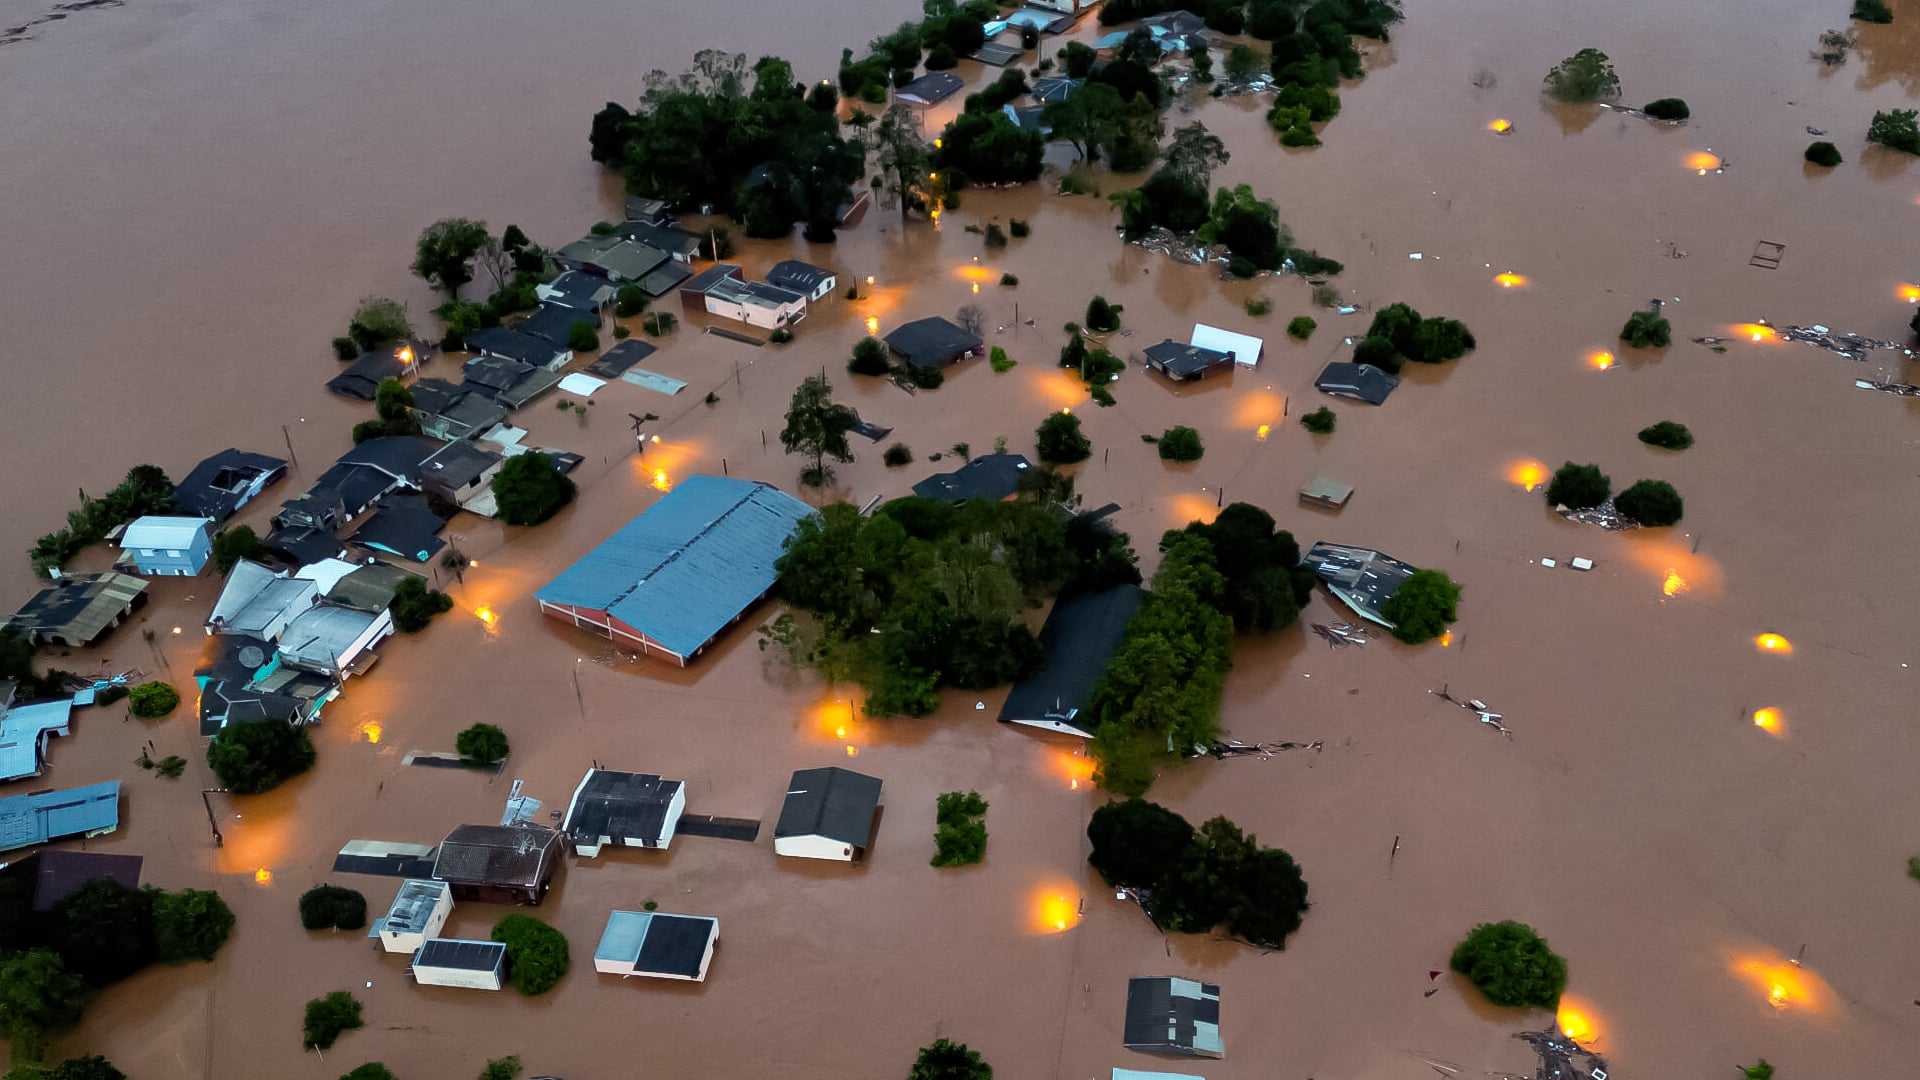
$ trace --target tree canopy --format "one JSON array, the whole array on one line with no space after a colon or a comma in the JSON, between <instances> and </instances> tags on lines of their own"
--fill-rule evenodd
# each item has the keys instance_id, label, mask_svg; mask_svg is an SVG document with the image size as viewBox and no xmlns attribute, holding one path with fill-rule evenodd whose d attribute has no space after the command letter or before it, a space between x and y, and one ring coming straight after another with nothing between
<instances>
[{"instance_id":1,"label":"tree canopy","mask_svg":"<svg viewBox=\"0 0 1920 1080\"><path fill-rule=\"evenodd\" d=\"M812 462L802 470L802 483L823 487L831 480L833 472L827 461L851 462L854 456L847 438L857 421L853 410L832 400L832 386L823 374L804 379L792 396L780 439L787 454L800 454Z\"/></svg>"},{"instance_id":2,"label":"tree canopy","mask_svg":"<svg viewBox=\"0 0 1920 1080\"><path fill-rule=\"evenodd\" d=\"M557 468L551 458L540 452L529 452L508 459L493 479L492 484L500 519L508 525L532 526L543 523L572 502L577 490L574 482Z\"/></svg>"},{"instance_id":3,"label":"tree canopy","mask_svg":"<svg viewBox=\"0 0 1920 1080\"><path fill-rule=\"evenodd\" d=\"M412 338L413 330L404 304L386 297L368 296L360 300L349 323L348 336L363 351L370 351L383 344L408 341Z\"/></svg>"},{"instance_id":4,"label":"tree canopy","mask_svg":"<svg viewBox=\"0 0 1920 1080\"><path fill-rule=\"evenodd\" d=\"M335 929L352 931L362 929L366 924L366 904L364 896L354 889L322 883L304 892L299 899L298 905L302 926L307 930Z\"/></svg>"},{"instance_id":5,"label":"tree canopy","mask_svg":"<svg viewBox=\"0 0 1920 1080\"><path fill-rule=\"evenodd\" d=\"M424 580L416 576L409 576L397 585L390 607L396 628L401 632L411 634L423 630L436 616L452 609L453 601L446 593L429 588Z\"/></svg>"},{"instance_id":6,"label":"tree canopy","mask_svg":"<svg viewBox=\"0 0 1920 1080\"><path fill-rule=\"evenodd\" d=\"M339 1080L396 1080L395 1076L384 1064L376 1062L368 1062L354 1068L342 1076Z\"/></svg>"},{"instance_id":7,"label":"tree canopy","mask_svg":"<svg viewBox=\"0 0 1920 1080\"><path fill-rule=\"evenodd\" d=\"M1920 112L1913 109L1893 109L1876 112L1869 125L1867 140L1904 153L1920 155L1920 120L1916 119Z\"/></svg>"},{"instance_id":8,"label":"tree canopy","mask_svg":"<svg viewBox=\"0 0 1920 1080\"><path fill-rule=\"evenodd\" d=\"M46 949L31 949L0 956L0 1033L13 1040L17 1057L38 1061L46 1032L76 1023L84 1008L86 989L81 979L67 969L59 955Z\"/></svg>"},{"instance_id":9,"label":"tree canopy","mask_svg":"<svg viewBox=\"0 0 1920 1080\"><path fill-rule=\"evenodd\" d=\"M523 994L532 996L544 993L559 981L569 970L568 942L560 931L534 917L517 913L507 915L496 924L492 932L492 940L506 944L506 978Z\"/></svg>"},{"instance_id":10,"label":"tree canopy","mask_svg":"<svg viewBox=\"0 0 1920 1080\"><path fill-rule=\"evenodd\" d=\"M1445 633L1446 626L1457 619L1457 603L1461 590L1442 570L1422 569L1416 571L1380 605L1380 615L1393 624L1392 633L1395 638L1408 644L1419 644Z\"/></svg>"},{"instance_id":11,"label":"tree canopy","mask_svg":"<svg viewBox=\"0 0 1920 1080\"><path fill-rule=\"evenodd\" d=\"M485 765L492 765L504 759L509 751L509 741L503 730L495 725L477 722L456 735L456 750L463 758Z\"/></svg>"},{"instance_id":12,"label":"tree canopy","mask_svg":"<svg viewBox=\"0 0 1920 1080\"><path fill-rule=\"evenodd\" d=\"M315 750L305 730L275 717L258 721L231 723L217 732L210 742L207 753L209 766L226 789L237 794L255 794L270 790L286 780L310 769L316 758Z\"/></svg>"},{"instance_id":13,"label":"tree canopy","mask_svg":"<svg viewBox=\"0 0 1920 1080\"><path fill-rule=\"evenodd\" d=\"M1547 487L1545 497L1549 506L1563 506L1576 510L1594 508L1605 502L1611 492L1610 478L1594 464L1579 465L1567 461L1555 473Z\"/></svg>"},{"instance_id":14,"label":"tree canopy","mask_svg":"<svg viewBox=\"0 0 1920 1080\"><path fill-rule=\"evenodd\" d=\"M457 299L461 287L472 280L472 262L489 239L485 222L462 218L447 218L434 222L423 229L416 242L415 258L412 267L413 273L429 283L446 291L450 298Z\"/></svg>"},{"instance_id":15,"label":"tree canopy","mask_svg":"<svg viewBox=\"0 0 1920 1080\"><path fill-rule=\"evenodd\" d=\"M935 852L930 864L937 867L950 867L979 863L983 858L988 834L983 820L989 805L975 792L953 792L942 793L936 800Z\"/></svg>"},{"instance_id":16,"label":"tree canopy","mask_svg":"<svg viewBox=\"0 0 1920 1080\"><path fill-rule=\"evenodd\" d=\"M1620 333L1620 338L1634 348L1664 348L1670 344L1670 325L1667 319L1659 315L1657 310L1641 310L1633 313L1626 322Z\"/></svg>"},{"instance_id":17,"label":"tree canopy","mask_svg":"<svg viewBox=\"0 0 1920 1080\"><path fill-rule=\"evenodd\" d=\"M479 1076L479 1080L518 1080L523 1070L520 1060L517 1056L510 1055L502 1058L491 1059L487 1062Z\"/></svg>"},{"instance_id":18,"label":"tree canopy","mask_svg":"<svg viewBox=\"0 0 1920 1080\"><path fill-rule=\"evenodd\" d=\"M1299 610L1309 599L1317 577L1311 569L1302 565L1299 546L1290 532L1277 529L1272 515L1257 506L1238 502L1223 509L1211 523L1194 521L1183 532L1206 541L1222 581L1215 606L1233 619L1234 628L1241 632L1267 633L1288 628L1297 620ZM1161 544L1164 550L1181 533L1169 532Z\"/></svg>"},{"instance_id":19,"label":"tree canopy","mask_svg":"<svg viewBox=\"0 0 1920 1080\"><path fill-rule=\"evenodd\" d=\"M212 561L217 571L223 574L228 572L242 559L258 561L267 556L265 546L251 527L243 525L221 531L213 538L211 552Z\"/></svg>"},{"instance_id":20,"label":"tree canopy","mask_svg":"<svg viewBox=\"0 0 1920 1080\"><path fill-rule=\"evenodd\" d=\"M1188 462L1199 460L1203 456L1204 448L1200 435L1195 428L1182 425L1177 425L1166 430L1158 437L1157 450L1160 458L1167 461Z\"/></svg>"},{"instance_id":21,"label":"tree canopy","mask_svg":"<svg viewBox=\"0 0 1920 1080\"><path fill-rule=\"evenodd\" d=\"M81 550L103 539L110 530L146 515L171 513L176 509L174 486L164 471L155 466L143 464L130 469L121 483L99 499L90 498L82 490L79 508L67 514L65 528L39 538L30 552L35 569L43 575L50 569L62 565Z\"/></svg>"},{"instance_id":22,"label":"tree canopy","mask_svg":"<svg viewBox=\"0 0 1920 1080\"><path fill-rule=\"evenodd\" d=\"M1544 79L1546 93L1557 100L1569 103L1586 103L1616 99L1620 93L1620 83L1607 55L1597 49L1584 48L1554 67Z\"/></svg>"},{"instance_id":23,"label":"tree canopy","mask_svg":"<svg viewBox=\"0 0 1920 1080\"><path fill-rule=\"evenodd\" d=\"M178 692L169 684L159 681L148 681L132 688L129 697L129 711L135 716L147 719L157 719L170 714L178 706L180 699Z\"/></svg>"},{"instance_id":24,"label":"tree canopy","mask_svg":"<svg viewBox=\"0 0 1920 1080\"><path fill-rule=\"evenodd\" d=\"M1039 132L1019 127L1002 112L990 113L964 112L948 125L942 134L935 156L939 169L955 171L967 181L988 184L1006 184L1027 182L1039 178L1045 143Z\"/></svg>"},{"instance_id":25,"label":"tree canopy","mask_svg":"<svg viewBox=\"0 0 1920 1080\"><path fill-rule=\"evenodd\" d=\"M1683 517L1684 501L1670 483L1642 478L1616 496L1614 504L1619 513L1642 526L1655 527L1674 525Z\"/></svg>"},{"instance_id":26,"label":"tree canopy","mask_svg":"<svg viewBox=\"0 0 1920 1080\"><path fill-rule=\"evenodd\" d=\"M229 937L235 922L234 915L216 891L186 889L174 892L159 892L153 899L154 930L158 959L168 963L180 963L190 960L210 961Z\"/></svg>"},{"instance_id":27,"label":"tree canopy","mask_svg":"<svg viewBox=\"0 0 1920 1080\"><path fill-rule=\"evenodd\" d=\"M1687 449L1693 445L1694 439L1690 431L1685 425L1669 420L1662 420L1642 429L1637 436L1640 441L1646 444L1675 451Z\"/></svg>"},{"instance_id":28,"label":"tree canopy","mask_svg":"<svg viewBox=\"0 0 1920 1080\"><path fill-rule=\"evenodd\" d=\"M1091 443L1082 433L1079 418L1068 411L1049 413L1038 427L1036 434L1038 455L1042 461L1051 464L1069 464L1087 459L1091 454Z\"/></svg>"},{"instance_id":29,"label":"tree canopy","mask_svg":"<svg viewBox=\"0 0 1920 1080\"><path fill-rule=\"evenodd\" d=\"M1476 340L1464 324L1457 320L1440 317L1425 317L1405 303L1394 303L1376 312L1365 338L1382 338L1392 343L1396 353L1412 362L1438 363L1457 358L1476 347ZM1388 370L1399 370L1396 364Z\"/></svg>"},{"instance_id":30,"label":"tree canopy","mask_svg":"<svg viewBox=\"0 0 1920 1080\"><path fill-rule=\"evenodd\" d=\"M957 1043L941 1038L920 1050L906 1080L992 1080L993 1071L977 1051L973 1051L964 1043Z\"/></svg>"},{"instance_id":31,"label":"tree canopy","mask_svg":"<svg viewBox=\"0 0 1920 1080\"><path fill-rule=\"evenodd\" d=\"M1567 962L1550 949L1546 940L1525 924L1509 920L1496 923L1484 923L1474 927L1452 952L1450 965L1454 971L1466 975L1496 1006L1555 1008L1567 981Z\"/></svg>"},{"instance_id":32,"label":"tree canopy","mask_svg":"<svg viewBox=\"0 0 1920 1080\"><path fill-rule=\"evenodd\" d=\"M1308 887L1298 865L1284 849L1264 848L1225 817L1211 818L1196 830L1177 813L1140 799L1104 805L1093 813L1087 830L1093 848L1088 860L1109 884L1141 891L1144 907L1157 926L1169 932L1208 933L1218 926L1263 948L1283 949L1309 908Z\"/></svg>"},{"instance_id":33,"label":"tree canopy","mask_svg":"<svg viewBox=\"0 0 1920 1080\"><path fill-rule=\"evenodd\" d=\"M128 1080L127 1075L116 1067L107 1058L97 1055L88 1055L64 1061L44 1074L44 1080Z\"/></svg>"},{"instance_id":34,"label":"tree canopy","mask_svg":"<svg viewBox=\"0 0 1920 1080\"><path fill-rule=\"evenodd\" d=\"M154 906L158 890L133 888L105 878L87 882L55 906L42 942L59 953L66 969L96 988L117 982L150 965L157 957Z\"/></svg>"},{"instance_id":35,"label":"tree canopy","mask_svg":"<svg viewBox=\"0 0 1920 1080\"><path fill-rule=\"evenodd\" d=\"M341 1033L364 1026L361 1003L348 991L334 991L306 1003L303 1027L303 1046L308 1049L330 1049Z\"/></svg>"}]
</instances>

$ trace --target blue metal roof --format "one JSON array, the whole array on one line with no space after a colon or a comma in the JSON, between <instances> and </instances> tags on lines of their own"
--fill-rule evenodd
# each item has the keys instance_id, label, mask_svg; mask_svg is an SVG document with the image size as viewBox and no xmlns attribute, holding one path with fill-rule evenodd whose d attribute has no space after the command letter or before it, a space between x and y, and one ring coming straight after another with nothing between
<instances>
[{"instance_id":1,"label":"blue metal roof","mask_svg":"<svg viewBox=\"0 0 1920 1080\"><path fill-rule=\"evenodd\" d=\"M25 847L72 835L95 835L113 831L118 826L120 785L117 780L67 790L46 792L0 799L0 852Z\"/></svg>"},{"instance_id":2,"label":"blue metal roof","mask_svg":"<svg viewBox=\"0 0 1920 1080\"><path fill-rule=\"evenodd\" d=\"M773 566L799 522L815 510L766 483L694 475L534 594L539 601L607 612L683 658L693 654L771 587L777 576Z\"/></svg>"}]
</instances>

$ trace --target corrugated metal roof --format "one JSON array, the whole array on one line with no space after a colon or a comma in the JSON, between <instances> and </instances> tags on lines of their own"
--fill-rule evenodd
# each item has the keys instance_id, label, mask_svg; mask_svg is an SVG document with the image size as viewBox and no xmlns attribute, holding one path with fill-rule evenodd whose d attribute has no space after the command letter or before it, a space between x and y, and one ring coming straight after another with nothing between
<instances>
[{"instance_id":1,"label":"corrugated metal roof","mask_svg":"<svg viewBox=\"0 0 1920 1080\"><path fill-rule=\"evenodd\" d=\"M42 756L50 735L68 735L72 704L69 698L35 704L0 708L0 782L38 775L42 772Z\"/></svg>"},{"instance_id":2,"label":"corrugated metal roof","mask_svg":"<svg viewBox=\"0 0 1920 1080\"><path fill-rule=\"evenodd\" d=\"M446 882L406 878L402 883L383 921L385 929L397 933L424 933L434 910L451 889Z\"/></svg>"},{"instance_id":3,"label":"corrugated metal roof","mask_svg":"<svg viewBox=\"0 0 1920 1080\"><path fill-rule=\"evenodd\" d=\"M430 939L416 952L412 964L415 969L425 968L496 973L503 969L506 950L505 943L459 939Z\"/></svg>"},{"instance_id":4,"label":"corrugated metal roof","mask_svg":"<svg viewBox=\"0 0 1920 1080\"><path fill-rule=\"evenodd\" d=\"M292 620L282 635L281 655L290 662L303 662L326 666L337 663L344 652L361 634L365 633L378 616L372 614L321 604L303 611Z\"/></svg>"},{"instance_id":5,"label":"corrugated metal roof","mask_svg":"<svg viewBox=\"0 0 1920 1080\"><path fill-rule=\"evenodd\" d=\"M777 576L773 566L799 521L815 512L805 504L765 483L706 476L690 477L536 593L536 600L606 612L682 657L691 655L771 587Z\"/></svg>"},{"instance_id":6,"label":"corrugated metal roof","mask_svg":"<svg viewBox=\"0 0 1920 1080\"><path fill-rule=\"evenodd\" d=\"M16 849L71 835L96 835L114 830L118 826L120 785L117 780L60 791L45 792L0 799L0 851Z\"/></svg>"},{"instance_id":7,"label":"corrugated metal roof","mask_svg":"<svg viewBox=\"0 0 1920 1080\"><path fill-rule=\"evenodd\" d=\"M120 545L123 549L168 550L184 550L192 548L208 526L206 518L148 515L135 520L127 526L121 536Z\"/></svg>"}]
</instances>

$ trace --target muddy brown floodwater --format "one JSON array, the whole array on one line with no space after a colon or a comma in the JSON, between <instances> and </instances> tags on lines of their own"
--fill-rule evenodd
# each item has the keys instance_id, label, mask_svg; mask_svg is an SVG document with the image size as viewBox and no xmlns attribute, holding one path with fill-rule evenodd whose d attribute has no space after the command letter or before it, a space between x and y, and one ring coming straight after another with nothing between
<instances>
[{"instance_id":1,"label":"muddy brown floodwater","mask_svg":"<svg viewBox=\"0 0 1920 1080\"><path fill-rule=\"evenodd\" d=\"M1601 0L1579 5L1416 1L1313 152L1281 151L1251 99L1189 103L1234 153L1216 178L1275 198L1301 242L1346 262L1341 294L1363 308L1399 300L1470 323L1480 348L1448 367L1412 371L1384 409L1339 404L1336 435L1302 432L1316 370L1369 316L1326 312L1305 344L1281 331L1310 301L1295 278L1235 283L1116 242L1106 198L974 192L935 229L876 210L833 249L746 244L748 271L800 255L876 281L872 299L817 304L791 347L756 350L684 328L649 365L691 385L671 400L615 382L582 421L541 406L522 414L536 440L585 454L580 502L536 532L462 519L450 527L480 562L430 632L401 640L327 712L317 769L269 796L216 802L227 846L211 848L199 790L212 782L185 716L150 726L88 711L53 749L53 782L126 781L124 827L94 847L145 854L153 884L220 887L240 921L216 964L149 971L103 994L58 1052L103 1051L134 1077L326 1078L378 1059L404 1077L465 1077L502 1053L573 1080L636 1075L892 1077L936 1034L971 1042L1006 1076L1075 1079L1155 1065L1118 1045L1127 976L1192 973L1222 984L1226 1059L1190 1068L1214 1080L1392 1077L1532 1072L1518 1033L1549 1018L1490 1010L1450 974L1428 983L1468 925L1511 916L1538 926L1572 965L1567 1017L1628 1078L1707 1076L1764 1055L1787 1077L1905 1075L1920 1049L1918 891L1902 862L1920 850L1914 578L1901 557L1920 528L1913 467L1920 403L1854 389L1855 377L1917 375L1891 353L1862 366L1803 345L1735 338L1719 353L1686 342L1764 317L1903 339L1920 207L1920 164L1862 144L1868 117L1920 93L1920 4L1905 0L1833 71L1807 55L1846 2ZM180 471L227 444L277 453L285 425L302 467L270 505L312 480L364 409L325 395L326 345L362 293L433 302L404 269L419 225L462 213L559 245L614 208L618 189L586 157L588 115L704 47L785 54L811 79L912 5L834 4L287 4L137 0L44 23L0 50L1 426L13 451L0 525L0 579L11 604L33 587L21 549L138 460ZM913 446L922 461L890 471L864 443L833 494L898 496L953 442L1026 450L1045 411L1075 406L1098 450L1078 479L1153 563L1157 534L1235 499L1266 505L1296 536L1370 545L1451 573L1466 589L1451 645L1328 650L1298 629L1239 647L1224 723L1241 740L1324 740L1323 753L1186 765L1154 792L1194 820L1221 813L1300 859L1316 905L1283 954L1158 933L1086 872L1084 822L1097 800L1069 746L1002 729L958 692L928 721L843 721L830 691L770 665L744 625L687 671L626 662L537 616L530 592L688 473L722 471L793 486L796 464L764 448L798 379L826 367L842 398ZM789 769L842 761L885 778L886 820L866 866L802 868L759 845L687 837L670 851L569 862L541 914L571 937L575 970L544 998L413 987L398 956L298 929L293 902L352 837L432 843L458 822L494 820L512 777L557 809L591 760L688 779L692 811L773 819ZM1125 305L1128 353L1204 320L1266 336L1261 367L1178 393L1131 368L1097 409L1050 360L1093 292ZM998 377L980 362L916 397L844 374L843 357L868 316L885 326L975 301L1020 367ZM721 918L724 942L705 986L598 980L589 959L608 910L647 902ZM1688 501L1680 528L1621 536L1559 521L1522 484L1567 458L1675 482ZM162 582L144 618L66 668L144 668L186 682L216 581ZM1585 45L1611 53L1631 103L1680 95L1695 118L1682 128L1540 102L1539 77ZM986 864L953 872L927 867L935 793L975 787L992 803ZM400 766L480 718L505 726L515 749L502 777ZM298 1051L302 1002L345 987L366 1001L368 1022L323 1059ZM1663 297L1677 344L1596 369L1629 311ZM1181 422L1202 431L1205 459L1168 467L1138 437ZM1324 470L1359 489L1339 516L1296 508L1294 489ZM1492 702L1515 732L1508 742L1428 693L1443 686ZM145 740L194 762L173 784L130 767ZM1674 456L1633 437L1658 418L1687 423L1699 444ZM987 253L965 224L1026 217L1033 236ZM1808 126L1828 130L1849 161L1828 173L1802 164ZM663 443L634 460L626 412L660 412ZM449 932L483 937L500 908L461 906ZM1778 270L1747 265L1758 240L1787 245ZM1587 575L1537 565L1579 553L1597 561ZM348 877L380 909L394 884ZM9 25L45 15L37 1L6 4ZM1320 596L1304 619L1339 617Z\"/></svg>"}]
</instances>

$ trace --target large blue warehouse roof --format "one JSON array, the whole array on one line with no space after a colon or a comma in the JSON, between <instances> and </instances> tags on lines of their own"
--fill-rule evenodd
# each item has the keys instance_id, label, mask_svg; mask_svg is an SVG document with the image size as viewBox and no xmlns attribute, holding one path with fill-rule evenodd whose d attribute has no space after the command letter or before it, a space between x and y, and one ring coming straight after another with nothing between
<instances>
[{"instance_id":1,"label":"large blue warehouse roof","mask_svg":"<svg viewBox=\"0 0 1920 1080\"><path fill-rule=\"evenodd\" d=\"M777 577L774 567L786 540L813 508L765 483L706 476L690 477L535 594L538 601L606 612L684 658L693 654L771 587Z\"/></svg>"}]
</instances>

